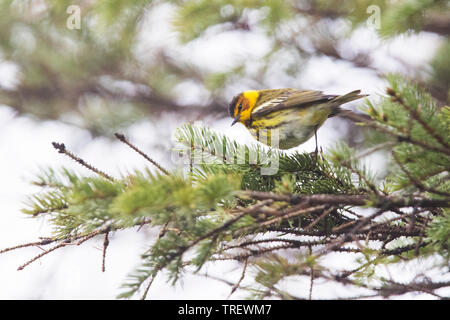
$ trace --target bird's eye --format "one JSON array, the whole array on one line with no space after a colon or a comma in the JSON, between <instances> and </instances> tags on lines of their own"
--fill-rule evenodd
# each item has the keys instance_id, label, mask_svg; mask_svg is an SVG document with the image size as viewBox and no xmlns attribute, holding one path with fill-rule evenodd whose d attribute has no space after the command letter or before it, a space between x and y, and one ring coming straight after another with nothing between
<instances>
[{"instance_id":1,"label":"bird's eye","mask_svg":"<svg viewBox=\"0 0 450 320\"><path fill-rule=\"evenodd\" d=\"M238 109L238 111L241 111L242 109L242 104L239 104Z\"/></svg>"}]
</instances>

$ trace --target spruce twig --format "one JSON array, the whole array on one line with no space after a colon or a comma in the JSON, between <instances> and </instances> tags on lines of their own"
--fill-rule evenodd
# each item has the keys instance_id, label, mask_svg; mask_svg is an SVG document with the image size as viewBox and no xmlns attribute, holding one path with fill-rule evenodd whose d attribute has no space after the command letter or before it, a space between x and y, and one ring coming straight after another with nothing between
<instances>
[{"instance_id":1,"label":"spruce twig","mask_svg":"<svg viewBox=\"0 0 450 320\"><path fill-rule=\"evenodd\" d=\"M310 272L310 282L309 295L308 300L312 300L312 295L314 280L314 267L315 266L311 265ZM312 253L312 249L310 245L309 247L309 254L311 257Z\"/></svg>"},{"instance_id":2,"label":"spruce twig","mask_svg":"<svg viewBox=\"0 0 450 320\"><path fill-rule=\"evenodd\" d=\"M337 208L333 206L325 210L324 211L324 212L312 222L307 226L302 230L308 231L309 230L318 223L326 216L331 212L335 210Z\"/></svg>"},{"instance_id":3,"label":"spruce twig","mask_svg":"<svg viewBox=\"0 0 450 320\"><path fill-rule=\"evenodd\" d=\"M67 150L65 144L63 143L52 142L53 147L57 150L58 150L59 153L64 154L71 158L73 160L77 162L91 171L111 181L114 181L115 179L109 175L94 167L79 157Z\"/></svg>"},{"instance_id":4,"label":"spruce twig","mask_svg":"<svg viewBox=\"0 0 450 320\"><path fill-rule=\"evenodd\" d=\"M103 244L102 257L102 272L105 272L105 265L106 251L109 245L109 232L105 232Z\"/></svg>"},{"instance_id":5,"label":"spruce twig","mask_svg":"<svg viewBox=\"0 0 450 320\"><path fill-rule=\"evenodd\" d=\"M17 268L17 271L21 271L22 270L27 266L35 261L48 254L56 250L57 249L62 247L70 243L70 240L66 240L45 251L38 255L32 258L26 262L22 265Z\"/></svg>"},{"instance_id":6,"label":"spruce twig","mask_svg":"<svg viewBox=\"0 0 450 320\"><path fill-rule=\"evenodd\" d=\"M405 142L413 144L421 147L427 150L439 153L443 153L450 156L450 149L446 148L437 147L403 134L399 134L393 131L387 127L381 125L374 120L353 112L349 113L344 111L340 116L347 118L355 122L364 124L364 125L372 128L381 132L389 135L395 138L399 142Z\"/></svg>"},{"instance_id":7,"label":"spruce twig","mask_svg":"<svg viewBox=\"0 0 450 320\"><path fill-rule=\"evenodd\" d=\"M65 238L58 244L51 248L32 258L22 265L18 267L18 271L22 270L31 263L36 261L42 257L62 247L69 245L76 245L78 246L97 235L102 233L106 231L106 229L101 229L92 232L86 235L81 236L78 240L77 242L72 242L78 238L73 238L69 237Z\"/></svg>"},{"instance_id":8,"label":"spruce twig","mask_svg":"<svg viewBox=\"0 0 450 320\"><path fill-rule=\"evenodd\" d=\"M403 172L406 174L409 179L420 191L424 192L428 192L440 195L449 197L450 193L445 192L437 190L433 188L426 187L423 183L413 176L413 175L405 166L400 160L398 157L397 153L394 151L392 151L392 155L395 161Z\"/></svg>"},{"instance_id":9,"label":"spruce twig","mask_svg":"<svg viewBox=\"0 0 450 320\"><path fill-rule=\"evenodd\" d=\"M10 247L0 250L0 254L10 251L22 248L33 246L40 246L47 245L55 241L55 240L47 238L44 239L40 241L32 242L18 245Z\"/></svg>"},{"instance_id":10,"label":"spruce twig","mask_svg":"<svg viewBox=\"0 0 450 320\"><path fill-rule=\"evenodd\" d=\"M151 277L151 278L144 291L144 292L141 297L141 300L145 300L147 296L149 290L153 282L157 275L158 271Z\"/></svg>"},{"instance_id":11,"label":"spruce twig","mask_svg":"<svg viewBox=\"0 0 450 320\"><path fill-rule=\"evenodd\" d=\"M392 141L388 141L368 149L342 162L342 164L348 164L348 165L354 161L366 157L371 154L383 149L391 147L395 145L396 143Z\"/></svg>"},{"instance_id":12,"label":"spruce twig","mask_svg":"<svg viewBox=\"0 0 450 320\"><path fill-rule=\"evenodd\" d=\"M245 259L243 268L241 276L237 283L234 284L229 295L226 300L229 300L232 294L239 288L241 283L243 280L245 276L246 271L248 263L248 259L249 258Z\"/></svg>"},{"instance_id":13,"label":"spruce twig","mask_svg":"<svg viewBox=\"0 0 450 320\"><path fill-rule=\"evenodd\" d=\"M128 140L125 136L124 134L119 133L115 133L115 137L120 141L126 144L127 145L136 152L142 156L157 168L162 172L167 175L170 173L159 164L145 153L139 149L134 145L130 142Z\"/></svg>"},{"instance_id":14,"label":"spruce twig","mask_svg":"<svg viewBox=\"0 0 450 320\"><path fill-rule=\"evenodd\" d=\"M417 197L408 198L388 195L384 196L379 196L375 199L372 199L370 195L364 194L357 195L351 194L347 195L321 194L306 195L294 194L291 195L277 194L271 192L255 191L242 191L242 194L259 200L270 199L274 201L282 201L294 204L303 202L310 204L346 205L361 206L365 206L370 201L377 200L372 206L378 208L385 207L387 203L389 209L390 208L414 207L413 206L428 208L437 208L441 207L448 208L450 207L450 199L432 199Z\"/></svg>"},{"instance_id":15,"label":"spruce twig","mask_svg":"<svg viewBox=\"0 0 450 320\"><path fill-rule=\"evenodd\" d=\"M440 299L443 299L443 297L435 293L431 290L420 285L414 284L416 283L404 284L388 279L383 280L392 284L392 287L386 287L379 289L382 293L390 290L397 291L402 291L402 289L408 291L420 291L431 295L436 297Z\"/></svg>"},{"instance_id":16,"label":"spruce twig","mask_svg":"<svg viewBox=\"0 0 450 320\"><path fill-rule=\"evenodd\" d=\"M412 117L435 139L443 146L448 150L450 150L450 146L444 139L444 138L439 135L428 123L423 120L419 113L417 109L407 106L402 97L393 89L389 87L385 90L391 97L392 101L396 102L402 106L407 112L409 112Z\"/></svg>"}]
</instances>

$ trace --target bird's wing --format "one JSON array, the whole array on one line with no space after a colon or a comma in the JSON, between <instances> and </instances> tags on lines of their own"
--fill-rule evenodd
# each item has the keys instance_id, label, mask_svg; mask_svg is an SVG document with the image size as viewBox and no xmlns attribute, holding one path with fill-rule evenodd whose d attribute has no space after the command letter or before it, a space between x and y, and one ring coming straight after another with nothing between
<instances>
[{"instance_id":1,"label":"bird's wing","mask_svg":"<svg viewBox=\"0 0 450 320\"><path fill-rule=\"evenodd\" d=\"M260 102L252 111L252 117L258 117L265 116L273 112L290 108L300 108L328 101L336 97L336 95L325 95L322 91L290 89L286 89L282 91L280 89L276 95L274 90L263 90Z\"/></svg>"}]
</instances>

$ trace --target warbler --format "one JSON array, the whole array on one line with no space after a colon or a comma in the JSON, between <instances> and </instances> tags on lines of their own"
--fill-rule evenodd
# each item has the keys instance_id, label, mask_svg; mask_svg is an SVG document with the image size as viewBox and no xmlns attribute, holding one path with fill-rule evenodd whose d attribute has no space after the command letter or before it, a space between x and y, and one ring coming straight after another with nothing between
<instances>
[{"instance_id":1,"label":"warbler","mask_svg":"<svg viewBox=\"0 0 450 320\"><path fill-rule=\"evenodd\" d=\"M289 149L297 146L305 142L315 135L316 145L315 153L317 154L317 131L327 119L341 112L340 105L366 96L359 90L353 91L344 95L326 95L322 91L310 90L302 90L291 88L278 89L252 90L245 91L235 96L229 105L229 114L233 119L232 126L238 122L243 124L257 140L267 145L281 149Z\"/></svg>"}]
</instances>

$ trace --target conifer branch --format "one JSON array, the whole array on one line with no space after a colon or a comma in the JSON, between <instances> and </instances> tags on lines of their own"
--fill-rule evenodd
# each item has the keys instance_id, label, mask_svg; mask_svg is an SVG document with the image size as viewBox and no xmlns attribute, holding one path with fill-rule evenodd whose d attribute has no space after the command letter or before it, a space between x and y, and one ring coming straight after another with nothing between
<instances>
[{"instance_id":1,"label":"conifer branch","mask_svg":"<svg viewBox=\"0 0 450 320\"><path fill-rule=\"evenodd\" d=\"M10 247L0 250L0 254L7 253L5 252L12 251L18 249L24 248L32 246L42 246L47 245L55 241L57 241L50 238L46 238L40 241L32 242L18 245Z\"/></svg>"},{"instance_id":2,"label":"conifer branch","mask_svg":"<svg viewBox=\"0 0 450 320\"><path fill-rule=\"evenodd\" d=\"M378 123L374 120L348 110L345 110L345 112L340 112L339 116L346 118L355 122L363 124L365 126L373 128L381 132L389 135L395 138L397 142L405 142L413 144L421 147L427 150L439 153L443 153L450 156L450 149L446 148L437 147L426 143L422 141L418 140L406 135L397 133L386 127Z\"/></svg>"},{"instance_id":3,"label":"conifer branch","mask_svg":"<svg viewBox=\"0 0 450 320\"><path fill-rule=\"evenodd\" d=\"M392 155L395 161L398 165L400 168L406 175L410 180L420 191L425 192L433 193L439 195L450 197L450 193L438 190L426 186L419 180L412 175L412 174L405 166L400 160L395 151L392 151Z\"/></svg>"},{"instance_id":4,"label":"conifer branch","mask_svg":"<svg viewBox=\"0 0 450 320\"><path fill-rule=\"evenodd\" d=\"M313 265L311 265L310 272L310 282L309 295L308 300L312 300L312 294L314 282L314 269ZM309 250L309 255L312 256L312 249L310 245Z\"/></svg>"},{"instance_id":5,"label":"conifer branch","mask_svg":"<svg viewBox=\"0 0 450 320\"><path fill-rule=\"evenodd\" d=\"M139 149L134 145L130 142L128 140L123 134L119 133L115 133L115 137L120 141L124 143L130 147L132 149L142 156L157 168L162 172L167 175L170 173L159 164L145 153Z\"/></svg>"},{"instance_id":6,"label":"conifer branch","mask_svg":"<svg viewBox=\"0 0 450 320\"><path fill-rule=\"evenodd\" d=\"M386 282L391 284L391 286L385 286L378 289L378 290L382 296L398 295L406 292L413 291L417 291L426 293L436 297L440 299L444 299L439 294L434 293L432 289L428 288L429 285L423 284L422 283L418 284L413 282L407 284L403 284L389 279L382 279Z\"/></svg>"},{"instance_id":7,"label":"conifer branch","mask_svg":"<svg viewBox=\"0 0 450 320\"><path fill-rule=\"evenodd\" d=\"M243 280L244 279L247 268L248 263L248 259L245 259L244 264L242 271L241 277L240 278L233 286L230 293L227 298L226 300L229 300L232 294L239 288L241 283Z\"/></svg>"},{"instance_id":8,"label":"conifer branch","mask_svg":"<svg viewBox=\"0 0 450 320\"><path fill-rule=\"evenodd\" d=\"M308 231L309 230L316 225L330 213L335 210L336 210L336 207L334 206L332 206L326 210L325 209L321 215L320 215L313 221L302 230Z\"/></svg>"},{"instance_id":9,"label":"conifer branch","mask_svg":"<svg viewBox=\"0 0 450 320\"><path fill-rule=\"evenodd\" d=\"M146 287L141 297L141 300L145 300L147 296L149 290L153 282L156 277L157 274L153 275L150 279L149 282Z\"/></svg>"},{"instance_id":10,"label":"conifer branch","mask_svg":"<svg viewBox=\"0 0 450 320\"><path fill-rule=\"evenodd\" d=\"M70 237L64 238L60 243L36 256L29 260L25 263L23 265L19 266L17 270L19 271L24 269L25 267L41 258L42 257L62 247L64 247L68 245L76 245L78 246L90 239L101 233L106 231L106 229L101 229L92 232L86 235L81 236L78 240L77 242L74 242L75 239L71 239Z\"/></svg>"},{"instance_id":11,"label":"conifer branch","mask_svg":"<svg viewBox=\"0 0 450 320\"><path fill-rule=\"evenodd\" d=\"M450 152L450 145L445 141L443 137L438 134L427 122L422 119L419 113L420 108L412 108L406 105L402 97L392 88L388 87L386 90L387 94L391 96L392 101L396 102L402 106L413 118L415 120L435 139L443 146Z\"/></svg>"},{"instance_id":12,"label":"conifer branch","mask_svg":"<svg viewBox=\"0 0 450 320\"><path fill-rule=\"evenodd\" d=\"M438 208L442 207L446 208L450 208L450 199L433 199L412 197L408 198L388 195L384 196L377 196L375 199L368 195L363 194L359 195L337 195L327 194L299 195L295 194L289 195L275 194L270 192L252 191L243 191L242 195L251 197L255 199L264 200L271 199L275 201L282 201L294 204L302 203L314 204L343 205L360 206L364 206L370 203L375 207L385 207L386 209L393 208L411 207L415 206L425 208Z\"/></svg>"},{"instance_id":13,"label":"conifer branch","mask_svg":"<svg viewBox=\"0 0 450 320\"><path fill-rule=\"evenodd\" d=\"M103 245L102 256L102 272L105 272L105 265L106 255L106 251L109 245L109 233L110 232L106 231L104 237Z\"/></svg>"},{"instance_id":14,"label":"conifer branch","mask_svg":"<svg viewBox=\"0 0 450 320\"><path fill-rule=\"evenodd\" d=\"M52 142L53 147L60 153L65 155L77 162L91 171L111 181L114 181L114 178L94 167L79 157L67 150L65 144L63 143Z\"/></svg>"}]
</instances>

